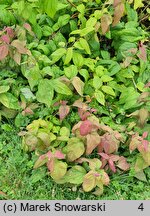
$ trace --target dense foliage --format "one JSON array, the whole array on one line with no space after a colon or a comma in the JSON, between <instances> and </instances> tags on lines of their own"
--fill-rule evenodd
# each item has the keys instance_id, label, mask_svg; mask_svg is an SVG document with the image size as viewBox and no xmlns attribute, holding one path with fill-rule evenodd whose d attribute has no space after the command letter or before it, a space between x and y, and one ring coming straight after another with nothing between
<instances>
[{"instance_id":1,"label":"dense foliage","mask_svg":"<svg viewBox=\"0 0 150 216\"><path fill-rule=\"evenodd\" d=\"M60 0L20 0L16 1L10 0L1 0L0 5L0 117L3 123L2 128L9 131L9 119L13 120L16 127L20 129L19 135L22 139L22 151L34 154L34 170L46 164L50 176L57 184L69 184L82 185L84 191L89 192L95 189L94 194L99 195L103 193L103 186L108 185L112 174L117 172L122 173L133 169L134 176L140 180L146 181L144 169L150 166L150 68L149 31L148 27L149 15L149 1L135 0L126 1L122 0L89 0Z\"/></svg>"}]
</instances>

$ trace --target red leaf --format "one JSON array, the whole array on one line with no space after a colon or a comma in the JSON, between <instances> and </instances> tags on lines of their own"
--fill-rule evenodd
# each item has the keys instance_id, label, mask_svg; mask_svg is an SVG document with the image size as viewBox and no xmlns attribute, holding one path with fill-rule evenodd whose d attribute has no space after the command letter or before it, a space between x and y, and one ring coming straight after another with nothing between
<instances>
[{"instance_id":1,"label":"red leaf","mask_svg":"<svg viewBox=\"0 0 150 216\"><path fill-rule=\"evenodd\" d=\"M0 48L0 60L2 60L7 56L9 51L8 46L9 45L1 45Z\"/></svg>"},{"instance_id":2,"label":"red leaf","mask_svg":"<svg viewBox=\"0 0 150 216\"><path fill-rule=\"evenodd\" d=\"M118 24L120 20L123 15L125 10L124 3L120 2L121 3L117 4L117 7L116 5L114 13L114 17L113 21L112 26L114 26Z\"/></svg>"},{"instance_id":3,"label":"red leaf","mask_svg":"<svg viewBox=\"0 0 150 216\"><path fill-rule=\"evenodd\" d=\"M137 56L144 61L147 61L147 58L146 47L141 41L139 44L139 50L140 52Z\"/></svg>"},{"instance_id":4,"label":"red leaf","mask_svg":"<svg viewBox=\"0 0 150 216\"><path fill-rule=\"evenodd\" d=\"M61 105L59 109L59 116L60 120L62 120L68 115L70 111L70 107L67 105Z\"/></svg>"},{"instance_id":5,"label":"red leaf","mask_svg":"<svg viewBox=\"0 0 150 216\"><path fill-rule=\"evenodd\" d=\"M131 166L127 163L126 158L125 158L122 156L121 156L118 162L118 165L117 166L121 169L125 171L129 169L130 167Z\"/></svg>"},{"instance_id":6,"label":"red leaf","mask_svg":"<svg viewBox=\"0 0 150 216\"><path fill-rule=\"evenodd\" d=\"M6 35L2 35L1 38L2 41L8 44L10 43L10 39L8 35L4 34Z\"/></svg>"},{"instance_id":7,"label":"red leaf","mask_svg":"<svg viewBox=\"0 0 150 216\"><path fill-rule=\"evenodd\" d=\"M81 136L85 136L91 132L92 130L92 124L89 120L85 120L85 122L84 120L80 126L80 134Z\"/></svg>"},{"instance_id":8,"label":"red leaf","mask_svg":"<svg viewBox=\"0 0 150 216\"><path fill-rule=\"evenodd\" d=\"M108 161L110 169L111 169L115 174L116 170L114 163L110 158Z\"/></svg>"}]
</instances>

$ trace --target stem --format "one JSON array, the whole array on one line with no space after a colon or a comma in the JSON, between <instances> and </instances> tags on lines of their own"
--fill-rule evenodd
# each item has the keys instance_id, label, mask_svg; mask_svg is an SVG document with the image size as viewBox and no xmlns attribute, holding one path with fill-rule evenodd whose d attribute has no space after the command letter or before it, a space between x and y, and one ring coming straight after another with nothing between
<instances>
[{"instance_id":1,"label":"stem","mask_svg":"<svg viewBox=\"0 0 150 216\"><path fill-rule=\"evenodd\" d=\"M72 5L72 6L76 8L77 6L69 0L67 0L68 3Z\"/></svg>"}]
</instances>

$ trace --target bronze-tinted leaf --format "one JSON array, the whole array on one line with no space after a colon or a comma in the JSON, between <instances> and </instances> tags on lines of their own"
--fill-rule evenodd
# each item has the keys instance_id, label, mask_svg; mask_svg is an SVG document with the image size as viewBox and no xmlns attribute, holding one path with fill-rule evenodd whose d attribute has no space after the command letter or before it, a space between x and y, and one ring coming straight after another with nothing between
<instances>
[{"instance_id":1,"label":"bronze-tinted leaf","mask_svg":"<svg viewBox=\"0 0 150 216\"><path fill-rule=\"evenodd\" d=\"M101 18L101 24L102 34L105 34L108 30L109 32L109 27L112 22L112 18L110 14L103 14L103 16Z\"/></svg>"},{"instance_id":2,"label":"bronze-tinted leaf","mask_svg":"<svg viewBox=\"0 0 150 216\"><path fill-rule=\"evenodd\" d=\"M93 150L97 147L100 142L101 138L97 132L93 132L93 133L87 135L86 138L87 139L86 146L86 155L87 155L91 154Z\"/></svg>"},{"instance_id":3,"label":"bronze-tinted leaf","mask_svg":"<svg viewBox=\"0 0 150 216\"><path fill-rule=\"evenodd\" d=\"M70 111L70 107L67 105L61 105L59 109L59 116L60 120L62 120L68 115Z\"/></svg>"},{"instance_id":4,"label":"bronze-tinted leaf","mask_svg":"<svg viewBox=\"0 0 150 216\"><path fill-rule=\"evenodd\" d=\"M72 83L74 87L78 93L79 95L83 96L84 83L79 77L75 77L72 79Z\"/></svg>"},{"instance_id":5,"label":"bronze-tinted leaf","mask_svg":"<svg viewBox=\"0 0 150 216\"><path fill-rule=\"evenodd\" d=\"M0 60L6 59L5 58L8 54L9 51L8 46L9 45L4 44L6 45L1 45L0 48Z\"/></svg>"},{"instance_id":6,"label":"bronze-tinted leaf","mask_svg":"<svg viewBox=\"0 0 150 216\"><path fill-rule=\"evenodd\" d=\"M96 177L94 176L94 172L93 171L89 171L84 177L83 181L83 185L81 186L83 186L83 190L86 192L88 192L95 188L96 184Z\"/></svg>"},{"instance_id":7,"label":"bronze-tinted leaf","mask_svg":"<svg viewBox=\"0 0 150 216\"><path fill-rule=\"evenodd\" d=\"M125 157L121 156L119 159L117 166L118 167L123 170L125 171L129 169L130 167L130 166L127 162Z\"/></svg>"},{"instance_id":8,"label":"bronze-tinted leaf","mask_svg":"<svg viewBox=\"0 0 150 216\"><path fill-rule=\"evenodd\" d=\"M121 2L118 4L117 5L115 8L113 21L112 26L114 26L118 24L120 20L124 13L125 9L124 3Z\"/></svg>"}]
</instances>

